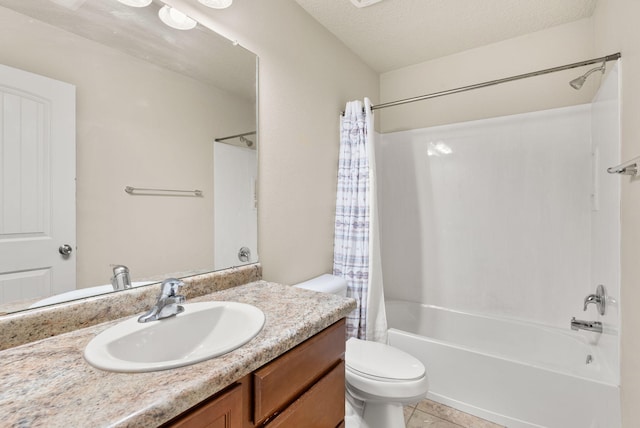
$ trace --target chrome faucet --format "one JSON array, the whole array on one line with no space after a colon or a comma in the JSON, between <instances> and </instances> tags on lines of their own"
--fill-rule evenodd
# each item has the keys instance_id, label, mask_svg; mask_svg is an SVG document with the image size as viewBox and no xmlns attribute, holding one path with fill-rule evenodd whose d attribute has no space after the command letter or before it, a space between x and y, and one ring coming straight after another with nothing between
<instances>
[{"instance_id":1,"label":"chrome faucet","mask_svg":"<svg viewBox=\"0 0 640 428\"><path fill-rule=\"evenodd\" d=\"M598 311L600 315L605 315L606 295L606 291L603 285L597 285L596 293L588 295L584 300L584 305L583 310L586 311L588 305L592 303L596 304Z\"/></svg>"},{"instance_id":2,"label":"chrome faucet","mask_svg":"<svg viewBox=\"0 0 640 428\"><path fill-rule=\"evenodd\" d=\"M128 266L120 265L112 265L113 269L113 276L111 279L112 286L115 291L125 289L132 288L129 272Z\"/></svg>"},{"instance_id":3,"label":"chrome faucet","mask_svg":"<svg viewBox=\"0 0 640 428\"><path fill-rule=\"evenodd\" d=\"M170 278L163 281L161 285L161 292L155 305L147 312L138 318L138 322L142 323L146 322L159 320L173 316L174 316L184 311L184 307L179 304L186 302L185 296L178 294L180 288L184 286L184 282L174 278Z\"/></svg>"},{"instance_id":4,"label":"chrome faucet","mask_svg":"<svg viewBox=\"0 0 640 428\"><path fill-rule=\"evenodd\" d=\"M574 317L572 317L570 325L572 330L576 331L581 330L585 330L600 333L602 333L603 329L602 327L602 323L597 321L588 321L578 320Z\"/></svg>"}]
</instances>

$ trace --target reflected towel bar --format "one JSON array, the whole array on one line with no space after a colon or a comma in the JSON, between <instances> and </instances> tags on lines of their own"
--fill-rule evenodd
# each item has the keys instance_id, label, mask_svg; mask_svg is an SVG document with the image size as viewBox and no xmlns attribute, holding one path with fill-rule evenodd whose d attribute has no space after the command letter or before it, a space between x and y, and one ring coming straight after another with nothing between
<instances>
[{"instance_id":1,"label":"reflected towel bar","mask_svg":"<svg viewBox=\"0 0 640 428\"><path fill-rule=\"evenodd\" d=\"M638 165L640 162L640 156L632 159L626 162L616 166L607 168L607 172L613 174L617 174L637 176L638 172Z\"/></svg>"},{"instance_id":2,"label":"reflected towel bar","mask_svg":"<svg viewBox=\"0 0 640 428\"><path fill-rule=\"evenodd\" d=\"M139 188L128 186L125 187L125 192L129 194L134 194L134 192L141 192L141 194L171 193L182 193L186 195L178 195L181 196L202 196L203 192L200 190L185 190L163 189ZM168 195L171 196L179 196L177 195Z\"/></svg>"}]
</instances>

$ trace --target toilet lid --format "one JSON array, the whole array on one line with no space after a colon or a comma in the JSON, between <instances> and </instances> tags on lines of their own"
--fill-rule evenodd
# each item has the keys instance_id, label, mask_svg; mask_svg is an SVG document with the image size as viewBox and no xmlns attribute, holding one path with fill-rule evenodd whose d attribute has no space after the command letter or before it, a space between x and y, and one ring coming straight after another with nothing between
<instances>
[{"instance_id":1,"label":"toilet lid","mask_svg":"<svg viewBox=\"0 0 640 428\"><path fill-rule=\"evenodd\" d=\"M405 352L385 344L370 341L366 341L354 338L350 338L346 343L346 349L345 360L347 368L368 376L392 380L413 380L422 378L425 374L425 367L419 360Z\"/></svg>"}]
</instances>

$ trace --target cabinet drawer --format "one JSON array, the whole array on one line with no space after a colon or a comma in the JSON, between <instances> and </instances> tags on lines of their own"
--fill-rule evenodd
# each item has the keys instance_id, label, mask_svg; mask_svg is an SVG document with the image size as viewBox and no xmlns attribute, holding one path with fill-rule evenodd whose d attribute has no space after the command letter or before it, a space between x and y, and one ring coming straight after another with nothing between
<instances>
[{"instance_id":1,"label":"cabinet drawer","mask_svg":"<svg viewBox=\"0 0 640 428\"><path fill-rule=\"evenodd\" d=\"M242 428L242 389L241 385L236 385L228 391L216 396L193 410L164 426L168 428Z\"/></svg>"},{"instance_id":2,"label":"cabinet drawer","mask_svg":"<svg viewBox=\"0 0 640 428\"><path fill-rule=\"evenodd\" d=\"M342 423L345 413L345 366L343 360L339 364L309 390L266 426L270 428L290 428L294 427L317 428L337 427Z\"/></svg>"},{"instance_id":3,"label":"cabinet drawer","mask_svg":"<svg viewBox=\"0 0 640 428\"><path fill-rule=\"evenodd\" d=\"M254 374L254 422L258 424L282 409L297 398L343 358L345 350L345 323L343 319L289 351L280 357L258 370Z\"/></svg>"}]
</instances>

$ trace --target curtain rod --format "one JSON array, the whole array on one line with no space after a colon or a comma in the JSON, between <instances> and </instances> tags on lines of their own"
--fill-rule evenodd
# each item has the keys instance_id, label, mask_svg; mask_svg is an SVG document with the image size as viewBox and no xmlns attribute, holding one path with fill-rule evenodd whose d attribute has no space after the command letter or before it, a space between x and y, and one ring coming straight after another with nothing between
<instances>
[{"instance_id":1,"label":"curtain rod","mask_svg":"<svg viewBox=\"0 0 640 428\"><path fill-rule=\"evenodd\" d=\"M248 136L248 135L252 135L256 134L256 131L251 131L253 132L248 132L230 136L219 138L217 138L213 141L219 142L230 139Z\"/></svg>"},{"instance_id":2,"label":"curtain rod","mask_svg":"<svg viewBox=\"0 0 640 428\"><path fill-rule=\"evenodd\" d=\"M522 79L551 73L580 67L588 65L616 60L622 57L620 52L602 57L551 68L514 76L461 87L433 93L414 97L370 106L372 111L385 108L424 100L486 87L513 81Z\"/></svg>"}]
</instances>

